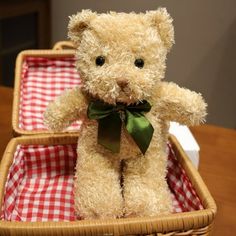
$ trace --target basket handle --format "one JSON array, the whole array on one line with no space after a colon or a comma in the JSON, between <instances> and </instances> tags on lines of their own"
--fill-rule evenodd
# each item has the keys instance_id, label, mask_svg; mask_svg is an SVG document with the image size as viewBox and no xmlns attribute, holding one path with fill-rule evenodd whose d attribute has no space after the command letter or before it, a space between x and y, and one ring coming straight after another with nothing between
<instances>
[{"instance_id":1,"label":"basket handle","mask_svg":"<svg viewBox=\"0 0 236 236\"><path fill-rule=\"evenodd\" d=\"M70 49L75 49L75 48L74 44L70 41L60 41L56 43L55 43L53 47L53 50L57 50Z\"/></svg>"}]
</instances>

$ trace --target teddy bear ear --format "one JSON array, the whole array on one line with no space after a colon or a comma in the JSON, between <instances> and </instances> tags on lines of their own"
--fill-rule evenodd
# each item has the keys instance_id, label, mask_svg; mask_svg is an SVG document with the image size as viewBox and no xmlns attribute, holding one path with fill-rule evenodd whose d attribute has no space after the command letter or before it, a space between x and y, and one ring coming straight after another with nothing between
<instances>
[{"instance_id":1,"label":"teddy bear ear","mask_svg":"<svg viewBox=\"0 0 236 236\"><path fill-rule=\"evenodd\" d=\"M167 11L166 8L159 8L155 11L151 11L147 12L147 15L150 21L152 26L156 27L162 40L168 51L169 51L174 43L174 30L173 23L172 25L173 20Z\"/></svg>"},{"instance_id":2,"label":"teddy bear ear","mask_svg":"<svg viewBox=\"0 0 236 236\"><path fill-rule=\"evenodd\" d=\"M76 14L69 17L68 32L68 36L75 44L76 45L80 42L82 33L89 27L91 20L95 18L98 15L90 10L82 10L82 11Z\"/></svg>"}]
</instances>

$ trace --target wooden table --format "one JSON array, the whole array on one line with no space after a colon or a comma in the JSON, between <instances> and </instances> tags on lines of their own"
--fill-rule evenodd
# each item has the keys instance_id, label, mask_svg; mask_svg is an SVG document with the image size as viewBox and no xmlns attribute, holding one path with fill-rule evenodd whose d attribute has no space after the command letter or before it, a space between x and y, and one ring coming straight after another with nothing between
<instances>
[{"instance_id":1,"label":"wooden table","mask_svg":"<svg viewBox=\"0 0 236 236\"><path fill-rule=\"evenodd\" d=\"M236 209L236 131L215 126L209 125L198 126L191 129L201 148L200 157L200 166L199 170L205 182L217 203L218 208L213 235L216 236L230 236L236 234L236 215L235 217ZM0 87L0 155L2 156L5 147L11 137L11 116L12 98L13 90L8 88Z\"/></svg>"},{"instance_id":2,"label":"wooden table","mask_svg":"<svg viewBox=\"0 0 236 236\"><path fill-rule=\"evenodd\" d=\"M200 146L200 164L199 171L203 179L208 187L216 202L218 210L215 221L214 231L213 236L231 236L236 235L236 131L234 130L222 128L210 125L204 125L202 126L190 128L197 141Z\"/></svg>"},{"instance_id":3,"label":"wooden table","mask_svg":"<svg viewBox=\"0 0 236 236\"><path fill-rule=\"evenodd\" d=\"M13 93L13 89L0 86L0 160L7 144L11 138L12 136L11 119L12 107Z\"/></svg>"}]
</instances>

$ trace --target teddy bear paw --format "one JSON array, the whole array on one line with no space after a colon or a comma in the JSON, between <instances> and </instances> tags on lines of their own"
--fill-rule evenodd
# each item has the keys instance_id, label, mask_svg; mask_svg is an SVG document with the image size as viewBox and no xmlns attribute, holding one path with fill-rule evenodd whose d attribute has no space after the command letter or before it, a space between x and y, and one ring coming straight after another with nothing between
<instances>
[{"instance_id":1,"label":"teddy bear paw","mask_svg":"<svg viewBox=\"0 0 236 236\"><path fill-rule=\"evenodd\" d=\"M147 190L143 192L135 192L128 194L126 194L125 199L125 217L139 217L152 216L156 216L162 214L168 214L172 212L172 207L173 209L172 203L171 196L169 192L165 191L161 193L157 191L149 190L145 189Z\"/></svg>"}]
</instances>

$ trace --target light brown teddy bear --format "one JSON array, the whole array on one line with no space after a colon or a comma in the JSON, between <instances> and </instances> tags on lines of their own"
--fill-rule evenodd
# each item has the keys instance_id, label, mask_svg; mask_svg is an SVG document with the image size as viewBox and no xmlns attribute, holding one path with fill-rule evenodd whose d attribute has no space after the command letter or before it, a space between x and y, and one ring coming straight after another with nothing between
<instances>
[{"instance_id":1,"label":"light brown teddy bear","mask_svg":"<svg viewBox=\"0 0 236 236\"><path fill-rule=\"evenodd\" d=\"M195 125L203 122L206 114L206 105L201 95L180 87L173 83L161 82L165 75L166 63L166 57L174 42L174 32L171 18L164 7L157 10L139 14L131 13L120 13L98 14L89 10L84 10L70 18L69 29L69 37L76 46L77 68L81 75L82 87L77 87L67 91L50 104L44 114L45 123L51 130L58 131L63 129L77 119L83 119L83 124L79 133L78 150L77 148L78 157L75 176L75 205L77 213L84 219L99 218L112 218L136 216L153 216L172 212L171 195L166 181L167 165L167 158L166 145L168 137L169 121L175 121L187 125Z\"/></svg>"}]
</instances>

